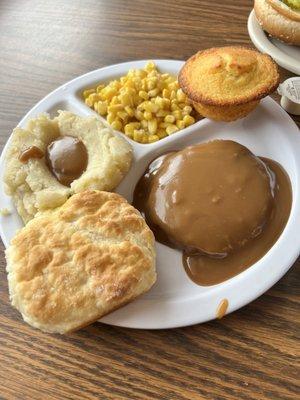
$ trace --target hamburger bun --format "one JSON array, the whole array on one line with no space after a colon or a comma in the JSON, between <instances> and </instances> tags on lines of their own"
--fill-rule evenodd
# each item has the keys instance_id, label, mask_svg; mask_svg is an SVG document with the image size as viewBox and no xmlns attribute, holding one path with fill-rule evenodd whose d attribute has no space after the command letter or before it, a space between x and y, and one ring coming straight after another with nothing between
<instances>
[{"instance_id":1,"label":"hamburger bun","mask_svg":"<svg viewBox=\"0 0 300 400\"><path fill-rule=\"evenodd\" d=\"M300 11L291 7L279 0L254 0L254 8L256 17L262 28L272 36L288 44L300 46Z\"/></svg>"}]
</instances>

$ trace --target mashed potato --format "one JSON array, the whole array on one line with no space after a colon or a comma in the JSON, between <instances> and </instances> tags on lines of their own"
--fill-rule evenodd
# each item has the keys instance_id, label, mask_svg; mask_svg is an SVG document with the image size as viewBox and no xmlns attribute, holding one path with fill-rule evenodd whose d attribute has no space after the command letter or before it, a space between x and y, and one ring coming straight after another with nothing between
<instances>
[{"instance_id":1,"label":"mashed potato","mask_svg":"<svg viewBox=\"0 0 300 400\"><path fill-rule=\"evenodd\" d=\"M5 192L12 197L18 212L26 224L39 211L62 205L72 193L77 193L87 189L94 189L110 191L114 189L120 182L129 169L132 161L132 150L127 141L113 134L111 130L95 117L82 118L70 112L60 111L56 118L51 119L45 113L29 121L26 129L16 128L13 132L9 148L6 154L6 162L4 178ZM21 153L26 149L32 146L36 146L45 154L49 144L60 136L74 136L81 140L87 149L88 157L88 164L84 173L77 179L72 182L70 187L63 186L52 174L45 163L45 157L40 158L30 158L26 163L22 163L19 159Z\"/></svg>"}]
</instances>

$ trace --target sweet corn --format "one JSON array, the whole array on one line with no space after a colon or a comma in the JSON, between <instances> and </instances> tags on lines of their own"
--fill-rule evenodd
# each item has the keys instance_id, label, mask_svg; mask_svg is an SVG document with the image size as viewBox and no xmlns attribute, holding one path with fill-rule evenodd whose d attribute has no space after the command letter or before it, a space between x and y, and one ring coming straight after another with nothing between
<instances>
[{"instance_id":1,"label":"sweet corn","mask_svg":"<svg viewBox=\"0 0 300 400\"><path fill-rule=\"evenodd\" d=\"M183 120L177 120L176 123L176 125L179 130L184 129L186 125L185 124Z\"/></svg>"},{"instance_id":2,"label":"sweet corn","mask_svg":"<svg viewBox=\"0 0 300 400\"><path fill-rule=\"evenodd\" d=\"M144 120L141 120L140 125L141 123L141 127L144 129L147 129L148 127L148 122L145 118Z\"/></svg>"},{"instance_id":3,"label":"sweet corn","mask_svg":"<svg viewBox=\"0 0 300 400\"><path fill-rule=\"evenodd\" d=\"M148 143L151 143L155 142L159 140L159 137L156 135L150 135L148 139Z\"/></svg>"},{"instance_id":4,"label":"sweet corn","mask_svg":"<svg viewBox=\"0 0 300 400\"><path fill-rule=\"evenodd\" d=\"M128 112L123 111L119 111L118 113L117 111L117 115L121 120L126 121L127 121L129 117L127 113Z\"/></svg>"},{"instance_id":5,"label":"sweet corn","mask_svg":"<svg viewBox=\"0 0 300 400\"><path fill-rule=\"evenodd\" d=\"M91 88L93 89L87 89L83 91L83 98L85 99L91 95L91 94L95 93L95 89Z\"/></svg>"},{"instance_id":6,"label":"sweet corn","mask_svg":"<svg viewBox=\"0 0 300 400\"><path fill-rule=\"evenodd\" d=\"M140 90L138 94L142 99L147 100L148 100L149 96L147 92L143 90Z\"/></svg>"},{"instance_id":7,"label":"sweet corn","mask_svg":"<svg viewBox=\"0 0 300 400\"><path fill-rule=\"evenodd\" d=\"M168 125L166 129L166 133L169 135L174 133L174 132L178 131L178 127L175 125L172 124Z\"/></svg>"},{"instance_id":8,"label":"sweet corn","mask_svg":"<svg viewBox=\"0 0 300 400\"><path fill-rule=\"evenodd\" d=\"M192 116L188 115L186 115L183 117L183 121L185 124L185 126L189 126L193 124L194 124L195 120Z\"/></svg>"},{"instance_id":9,"label":"sweet corn","mask_svg":"<svg viewBox=\"0 0 300 400\"><path fill-rule=\"evenodd\" d=\"M106 117L108 123L111 124L112 124L112 123L115 119L115 115L109 112L107 115L107 119Z\"/></svg>"},{"instance_id":10,"label":"sweet corn","mask_svg":"<svg viewBox=\"0 0 300 400\"><path fill-rule=\"evenodd\" d=\"M183 119L182 112L180 110L176 110L172 112L172 114L175 118L177 120L181 120Z\"/></svg>"},{"instance_id":11,"label":"sweet corn","mask_svg":"<svg viewBox=\"0 0 300 400\"><path fill-rule=\"evenodd\" d=\"M171 114L167 115L164 119L165 122L168 123L174 123L175 121L175 116L173 115L169 115Z\"/></svg>"},{"instance_id":12,"label":"sweet corn","mask_svg":"<svg viewBox=\"0 0 300 400\"><path fill-rule=\"evenodd\" d=\"M120 130L118 131L122 130L123 126L120 120L115 120L111 123L111 127L115 130Z\"/></svg>"},{"instance_id":13,"label":"sweet corn","mask_svg":"<svg viewBox=\"0 0 300 400\"><path fill-rule=\"evenodd\" d=\"M107 112L108 107L107 106L107 101L99 101L97 104L97 110L96 110L100 115L104 116Z\"/></svg>"},{"instance_id":14,"label":"sweet corn","mask_svg":"<svg viewBox=\"0 0 300 400\"><path fill-rule=\"evenodd\" d=\"M153 119L148 121L148 130L150 134L151 135L155 135L157 131L157 120L155 119Z\"/></svg>"},{"instance_id":15,"label":"sweet corn","mask_svg":"<svg viewBox=\"0 0 300 400\"><path fill-rule=\"evenodd\" d=\"M129 106L125 106L124 111L125 109L125 112L129 115L127 116L132 117L134 116L134 112L133 108Z\"/></svg>"},{"instance_id":16,"label":"sweet corn","mask_svg":"<svg viewBox=\"0 0 300 400\"><path fill-rule=\"evenodd\" d=\"M152 113L148 111L145 111L143 115L144 115L145 120L150 121L152 118Z\"/></svg>"},{"instance_id":17,"label":"sweet corn","mask_svg":"<svg viewBox=\"0 0 300 400\"><path fill-rule=\"evenodd\" d=\"M148 62L143 69L133 69L129 70L126 76L119 77L120 79L111 81L107 85L101 84L96 85L95 88L89 88L83 91L82 95L85 102L89 107L95 109L96 112L105 117L113 129L121 131L127 136L140 143L152 143L169 135L194 123L195 119L191 116L192 108L186 95L179 86L175 77L167 73L160 74L153 62Z\"/></svg>"},{"instance_id":18,"label":"sweet corn","mask_svg":"<svg viewBox=\"0 0 300 400\"><path fill-rule=\"evenodd\" d=\"M180 102L184 102L186 100L186 96L182 90L183 89L178 89L176 95L178 101Z\"/></svg>"}]
</instances>

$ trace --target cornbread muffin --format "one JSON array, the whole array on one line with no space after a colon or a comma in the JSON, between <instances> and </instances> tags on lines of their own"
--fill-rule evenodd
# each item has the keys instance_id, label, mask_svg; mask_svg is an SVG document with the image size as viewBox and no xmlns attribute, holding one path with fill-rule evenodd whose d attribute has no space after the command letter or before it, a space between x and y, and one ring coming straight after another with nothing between
<instances>
[{"instance_id":1,"label":"cornbread muffin","mask_svg":"<svg viewBox=\"0 0 300 400\"><path fill-rule=\"evenodd\" d=\"M272 36L290 45L300 45L300 0L254 0L254 9L256 17L262 28Z\"/></svg>"},{"instance_id":2,"label":"cornbread muffin","mask_svg":"<svg viewBox=\"0 0 300 400\"><path fill-rule=\"evenodd\" d=\"M113 134L111 130L95 117L82 118L70 112L60 111L56 118L51 119L45 114L40 115L28 122L26 129L14 128L9 148L6 154L6 163L4 177L5 192L11 196L19 214L25 223L32 219L38 211L54 208L64 203L70 195L87 189L110 190L114 189L120 182L129 169L132 161L132 149L127 141ZM70 136L80 139L85 146L88 156L87 168L79 178L73 181L69 187L62 185L50 171L46 164L45 155L48 145L60 136ZM31 158L26 162L21 162L19 158L23 151L33 146L41 153L41 158Z\"/></svg>"},{"instance_id":3,"label":"cornbread muffin","mask_svg":"<svg viewBox=\"0 0 300 400\"><path fill-rule=\"evenodd\" d=\"M11 304L20 311L25 321L35 327L47 332L65 333L76 330L93 322L110 312L131 301L141 294L149 290L156 280L155 263L154 236L137 210L118 194L108 192L88 190L74 195L57 209L41 212L17 233L6 252L8 279Z\"/></svg>"},{"instance_id":4,"label":"cornbread muffin","mask_svg":"<svg viewBox=\"0 0 300 400\"><path fill-rule=\"evenodd\" d=\"M203 115L213 119L224 121L231 121L246 116L257 105L259 100L267 95L276 89L279 83L279 75L277 67L270 56L258 52L254 50L238 46L231 46L229 47L213 48L198 52L185 63L179 74L179 82L182 89L193 103L195 109Z\"/></svg>"}]
</instances>

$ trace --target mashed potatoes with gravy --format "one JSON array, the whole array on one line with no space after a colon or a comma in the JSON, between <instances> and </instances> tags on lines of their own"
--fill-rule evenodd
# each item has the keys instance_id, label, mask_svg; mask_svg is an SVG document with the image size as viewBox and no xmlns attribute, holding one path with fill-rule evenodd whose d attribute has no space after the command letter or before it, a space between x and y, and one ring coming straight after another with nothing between
<instances>
[{"instance_id":1,"label":"mashed potatoes with gravy","mask_svg":"<svg viewBox=\"0 0 300 400\"><path fill-rule=\"evenodd\" d=\"M28 122L26 129L16 128L14 129L8 150L6 154L6 161L4 177L5 190L7 194L11 196L19 214L25 223L32 219L38 211L56 207L62 205L72 193L77 193L87 189L112 190L118 185L130 168L132 157L132 150L127 141L113 134L109 128L105 127L101 121L95 117L82 118L68 111L60 111L56 118L50 119L48 115L43 114ZM37 147L45 155L49 144L61 136L72 136L81 140L87 149L88 157L88 163L85 172L68 187L61 184L52 174L46 165L45 158L30 158L26 163L19 161L20 154L25 150L33 146Z\"/></svg>"}]
</instances>

